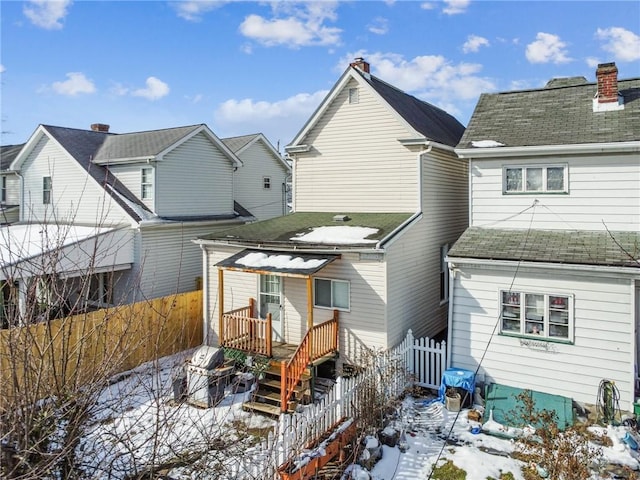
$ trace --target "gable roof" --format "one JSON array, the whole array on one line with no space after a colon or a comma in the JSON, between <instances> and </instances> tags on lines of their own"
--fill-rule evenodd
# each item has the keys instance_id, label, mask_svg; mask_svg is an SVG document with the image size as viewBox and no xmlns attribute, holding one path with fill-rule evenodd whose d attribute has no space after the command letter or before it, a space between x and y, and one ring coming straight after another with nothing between
<instances>
[{"instance_id":1,"label":"gable roof","mask_svg":"<svg viewBox=\"0 0 640 480\"><path fill-rule=\"evenodd\" d=\"M593 112L593 100L597 90L597 83L587 83L583 77L552 81L544 88L481 95L468 126L457 147L461 149L473 148L472 142L486 140L498 142L504 145L491 150L507 147L524 147L614 143L640 141L640 78L618 81L618 89L624 100L624 109L602 112ZM474 150L489 150L478 148Z\"/></svg>"},{"instance_id":2,"label":"gable roof","mask_svg":"<svg viewBox=\"0 0 640 480\"><path fill-rule=\"evenodd\" d=\"M321 250L322 249L335 250L338 246L342 249L355 248L373 248L403 225L413 214L409 213L355 213L298 212L286 215L215 232L198 239L205 242L224 243L252 246L256 245L298 250L305 249ZM311 243L294 240L316 228L329 226L334 227L361 227L375 229L375 233L366 236L366 240L348 244L342 243L337 237L334 242L329 240L321 243ZM349 217L346 222L336 222L333 217L337 215Z\"/></svg>"},{"instance_id":3,"label":"gable roof","mask_svg":"<svg viewBox=\"0 0 640 480\"><path fill-rule=\"evenodd\" d=\"M12 145L0 146L0 170L4 171L8 170L11 164L21 150L24 145L23 143L18 145Z\"/></svg>"},{"instance_id":4,"label":"gable roof","mask_svg":"<svg viewBox=\"0 0 640 480\"><path fill-rule=\"evenodd\" d=\"M262 133L253 134L226 138L221 139L224 144L235 154L239 156L243 151L247 149L252 145L258 142L262 142L263 144L272 154L277 159L279 164L288 172L291 168L284 158Z\"/></svg>"},{"instance_id":5,"label":"gable roof","mask_svg":"<svg viewBox=\"0 0 640 480\"><path fill-rule=\"evenodd\" d=\"M406 125L409 130L413 130L416 136L422 136L427 141L431 141L453 147L458 143L464 131L464 126L454 117L443 110L404 92L374 76L364 72L354 65L350 65L331 90L294 139L285 149L301 144L307 133L315 126L334 99L343 89L350 79L354 79L361 85L371 89L392 112Z\"/></svg>"},{"instance_id":6,"label":"gable roof","mask_svg":"<svg viewBox=\"0 0 640 480\"><path fill-rule=\"evenodd\" d=\"M450 250L448 255L451 262L457 258L479 259L499 261L519 261L612 267L634 267L640 269L640 255L638 249L640 242L640 232L575 231L553 230L516 230L473 227L467 229Z\"/></svg>"}]
</instances>

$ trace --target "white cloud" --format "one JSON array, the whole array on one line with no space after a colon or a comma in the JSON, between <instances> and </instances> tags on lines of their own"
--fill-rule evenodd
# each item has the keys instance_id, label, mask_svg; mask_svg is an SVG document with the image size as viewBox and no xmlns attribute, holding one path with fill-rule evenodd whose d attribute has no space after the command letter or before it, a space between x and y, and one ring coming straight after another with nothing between
<instances>
[{"instance_id":1,"label":"white cloud","mask_svg":"<svg viewBox=\"0 0 640 480\"><path fill-rule=\"evenodd\" d=\"M483 67L479 64L463 63L454 64L442 56L429 55L416 57L408 61L400 54L359 51L348 55L340 61L340 65L347 65L353 58L362 57L369 62L373 73L385 81L405 91L427 99L443 109L441 102L446 99L461 99L465 100L474 99L482 92L494 90L495 86L491 80L477 75Z\"/></svg>"},{"instance_id":2,"label":"white cloud","mask_svg":"<svg viewBox=\"0 0 640 480\"><path fill-rule=\"evenodd\" d=\"M134 90L131 94L134 96L142 97L153 101L168 95L170 90L168 85L164 82L155 77L152 76L147 78L146 82L146 88Z\"/></svg>"},{"instance_id":3,"label":"white cloud","mask_svg":"<svg viewBox=\"0 0 640 480\"><path fill-rule=\"evenodd\" d=\"M631 62L640 59L640 37L632 32L620 27L613 27L606 29L597 29L596 34L596 38L605 42L602 47L605 51L613 54L615 60Z\"/></svg>"},{"instance_id":4,"label":"white cloud","mask_svg":"<svg viewBox=\"0 0 640 480\"><path fill-rule=\"evenodd\" d=\"M587 57L585 60L586 64L590 67L592 68L596 68L598 64L602 63L598 58L594 57Z\"/></svg>"},{"instance_id":5,"label":"white cloud","mask_svg":"<svg viewBox=\"0 0 640 480\"><path fill-rule=\"evenodd\" d=\"M567 54L566 43L561 40L559 36L543 32L539 32L536 37L535 41L526 46L526 58L532 63L553 63L557 64L569 62L571 59Z\"/></svg>"},{"instance_id":6,"label":"white cloud","mask_svg":"<svg viewBox=\"0 0 640 480\"><path fill-rule=\"evenodd\" d=\"M381 17L376 17L367 27L370 32L375 34L382 35L386 34L388 31L388 19Z\"/></svg>"},{"instance_id":7,"label":"white cloud","mask_svg":"<svg viewBox=\"0 0 640 480\"><path fill-rule=\"evenodd\" d=\"M4 73L6 70L4 66L5 65L0 64L0 73Z\"/></svg>"},{"instance_id":8,"label":"white cloud","mask_svg":"<svg viewBox=\"0 0 640 480\"><path fill-rule=\"evenodd\" d=\"M215 131L225 132L224 136L245 134L250 131L261 132L269 138L278 141L289 142L309 118L327 94L326 89L312 93L301 93L285 99L273 102L263 101L255 101L249 98L237 100L231 99L224 102L215 110L214 115L216 123Z\"/></svg>"},{"instance_id":9,"label":"white cloud","mask_svg":"<svg viewBox=\"0 0 640 480\"><path fill-rule=\"evenodd\" d=\"M247 16L239 27L242 34L266 46L284 45L293 48L298 48L302 46L323 45L337 45L340 41L341 28L325 26L326 21L334 21L338 18L336 14L337 2L320 2L299 3L295 2L273 2L272 6L274 18L268 19L255 14Z\"/></svg>"},{"instance_id":10,"label":"white cloud","mask_svg":"<svg viewBox=\"0 0 640 480\"><path fill-rule=\"evenodd\" d=\"M428 10L432 10L436 8L436 4L432 2L422 2L420 6L421 9Z\"/></svg>"},{"instance_id":11,"label":"white cloud","mask_svg":"<svg viewBox=\"0 0 640 480\"><path fill-rule=\"evenodd\" d=\"M23 10L24 15L36 26L49 30L63 29L63 25L61 21L65 18L72 3L72 0L31 0L24 5Z\"/></svg>"},{"instance_id":12,"label":"white cloud","mask_svg":"<svg viewBox=\"0 0 640 480\"><path fill-rule=\"evenodd\" d=\"M176 11L178 16L186 20L196 22L201 20L203 15L208 12L216 9L230 2L227 1L207 0L196 0L188 1L183 1L172 2L172 4Z\"/></svg>"},{"instance_id":13,"label":"white cloud","mask_svg":"<svg viewBox=\"0 0 640 480\"><path fill-rule=\"evenodd\" d=\"M464 53L476 52L483 46L488 46L490 45L489 41L485 38L480 36L474 35L469 35L466 42L464 43L462 48Z\"/></svg>"},{"instance_id":14,"label":"white cloud","mask_svg":"<svg viewBox=\"0 0 640 480\"><path fill-rule=\"evenodd\" d=\"M96 90L95 86L91 80L86 77L82 72L71 72L66 74L67 80L63 81L55 82L51 85L51 89L56 93L61 95L74 96L81 94L87 94L94 93Z\"/></svg>"},{"instance_id":15,"label":"white cloud","mask_svg":"<svg viewBox=\"0 0 640 480\"><path fill-rule=\"evenodd\" d=\"M446 7L443 8L443 13L450 15L459 14L465 12L470 3L470 0L444 0Z\"/></svg>"}]
</instances>

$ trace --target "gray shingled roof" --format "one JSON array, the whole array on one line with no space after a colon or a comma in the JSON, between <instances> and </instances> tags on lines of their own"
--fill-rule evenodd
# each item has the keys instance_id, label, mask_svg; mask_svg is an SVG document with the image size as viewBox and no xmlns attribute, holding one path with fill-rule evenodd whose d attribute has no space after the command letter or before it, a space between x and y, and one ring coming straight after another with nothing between
<instances>
[{"instance_id":1,"label":"gray shingled roof","mask_svg":"<svg viewBox=\"0 0 640 480\"><path fill-rule=\"evenodd\" d=\"M311 231L314 227L331 226L348 226L369 227L378 229L377 233L367 237L368 240L382 240L410 217L411 213L361 213L339 212L334 213L318 212L298 212L271 219L238 226L201 237L202 240L229 242L236 244L253 245L267 245L291 248L304 246L311 247L309 244L291 241L291 238ZM362 248L363 246L372 247L376 243L367 243L343 245L339 244L324 243L320 245L312 245L318 249L333 249L336 244L342 248ZM351 219L343 223L334 221L334 215L346 215Z\"/></svg>"},{"instance_id":2,"label":"gray shingled roof","mask_svg":"<svg viewBox=\"0 0 640 480\"><path fill-rule=\"evenodd\" d=\"M21 150L24 144L18 145L12 145L0 146L0 170L7 170L13 161Z\"/></svg>"},{"instance_id":3,"label":"gray shingled roof","mask_svg":"<svg viewBox=\"0 0 640 480\"><path fill-rule=\"evenodd\" d=\"M508 147L527 146L561 145L595 143L627 142L640 140L640 78L623 80L618 80L618 89L624 100L624 109L615 111L593 112L593 99L597 89L597 83L588 83L582 77L551 81L546 87L541 89L488 94L481 95L467 128L457 148L471 148L471 141L493 140L501 143Z\"/></svg>"},{"instance_id":4,"label":"gray shingled roof","mask_svg":"<svg viewBox=\"0 0 640 480\"><path fill-rule=\"evenodd\" d=\"M247 135L225 138L221 139L224 144L235 154L236 153L257 137L260 135L258 134L251 134Z\"/></svg>"},{"instance_id":5,"label":"gray shingled roof","mask_svg":"<svg viewBox=\"0 0 640 480\"><path fill-rule=\"evenodd\" d=\"M95 164L92 160L98 150L106 140L119 135L104 132L43 125L52 137L56 139L69 154L105 189L128 214L138 221L142 220L140 214L128 204L127 200L146 212L151 213L149 209L106 168L100 165Z\"/></svg>"},{"instance_id":6,"label":"gray shingled roof","mask_svg":"<svg viewBox=\"0 0 640 480\"><path fill-rule=\"evenodd\" d=\"M157 130L113 135L107 136L102 144L94 154L94 161L99 162L103 162L114 159L136 158L145 157L151 157L159 154L186 136L203 125L195 125Z\"/></svg>"},{"instance_id":7,"label":"gray shingled roof","mask_svg":"<svg viewBox=\"0 0 640 480\"><path fill-rule=\"evenodd\" d=\"M358 68L350 67L360 74L389 105L393 109L418 132L428 139L445 145L456 146L464 132L465 128L457 119L443 110L429 103L408 94L372 75L365 75Z\"/></svg>"},{"instance_id":8,"label":"gray shingled roof","mask_svg":"<svg viewBox=\"0 0 640 480\"><path fill-rule=\"evenodd\" d=\"M640 268L640 232L573 231L549 230L513 230L472 227L464 232L448 253L449 257L493 260L538 262L581 265Z\"/></svg>"}]
</instances>

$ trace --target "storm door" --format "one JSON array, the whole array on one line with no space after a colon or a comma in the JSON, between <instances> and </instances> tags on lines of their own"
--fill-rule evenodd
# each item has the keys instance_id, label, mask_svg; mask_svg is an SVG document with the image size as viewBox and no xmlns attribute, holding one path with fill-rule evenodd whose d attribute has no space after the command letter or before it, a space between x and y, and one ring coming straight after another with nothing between
<instances>
[{"instance_id":1,"label":"storm door","mask_svg":"<svg viewBox=\"0 0 640 480\"><path fill-rule=\"evenodd\" d=\"M260 318L266 319L268 313L271 313L272 321L272 341L284 342L282 319L282 285L281 276L274 275L260 274L259 297L259 312Z\"/></svg>"}]
</instances>

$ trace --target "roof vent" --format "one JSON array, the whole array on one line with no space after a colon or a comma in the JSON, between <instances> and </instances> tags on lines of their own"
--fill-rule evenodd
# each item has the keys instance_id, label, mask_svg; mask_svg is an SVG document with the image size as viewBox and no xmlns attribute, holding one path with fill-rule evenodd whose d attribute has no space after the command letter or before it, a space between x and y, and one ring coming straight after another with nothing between
<instances>
[{"instance_id":1,"label":"roof vent","mask_svg":"<svg viewBox=\"0 0 640 480\"><path fill-rule=\"evenodd\" d=\"M339 214L333 216L333 221L336 222L346 222L351 220L349 216L347 215Z\"/></svg>"}]
</instances>

